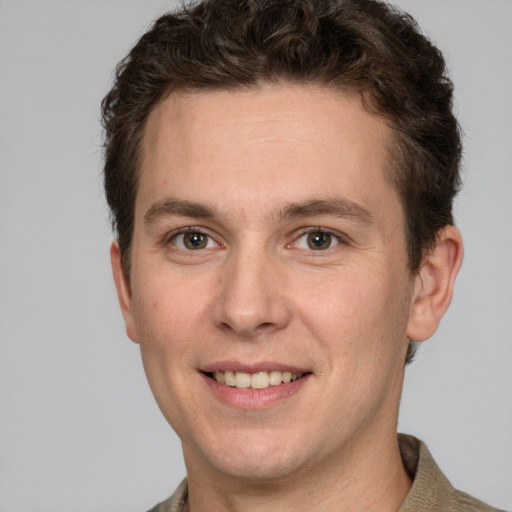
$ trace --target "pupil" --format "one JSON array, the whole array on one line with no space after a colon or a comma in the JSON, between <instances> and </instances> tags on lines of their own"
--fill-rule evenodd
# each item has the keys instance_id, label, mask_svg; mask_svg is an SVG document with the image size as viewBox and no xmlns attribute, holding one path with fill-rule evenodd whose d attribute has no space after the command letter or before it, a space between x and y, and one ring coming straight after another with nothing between
<instances>
[{"instance_id":1,"label":"pupil","mask_svg":"<svg viewBox=\"0 0 512 512\"><path fill-rule=\"evenodd\" d=\"M206 236L201 233L187 233L184 237L184 242L187 248L192 249L198 249L202 248L206 246Z\"/></svg>"},{"instance_id":2,"label":"pupil","mask_svg":"<svg viewBox=\"0 0 512 512\"><path fill-rule=\"evenodd\" d=\"M310 248L316 250L321 249L325 249L329 247L331 242L331 236L329 233L318 232L312 233L308 236L308 244Z\"/></svg>"}]
</instances>

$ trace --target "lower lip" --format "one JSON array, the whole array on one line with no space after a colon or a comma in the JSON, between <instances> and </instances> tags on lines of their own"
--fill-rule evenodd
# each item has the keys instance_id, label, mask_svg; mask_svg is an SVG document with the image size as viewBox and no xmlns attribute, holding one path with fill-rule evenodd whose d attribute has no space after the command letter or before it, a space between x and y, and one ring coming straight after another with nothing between
<instances>
[{"instance_id":1,"label":"lower lip","mask_svg":"<svg viewBox=\"0 0 512 512\"><path fill-rule=\"evenodd\" d=\"M293 396L304 386L311 376L311 374L307 374L297 380L275 386L270 386L264 389L260 389L246 388L242 389L221 384L204 374L201 374L209 387L218 398L225 403L235 408L251 410L265 409L275 404L283 401Z\"/></svg>"}]
</instances>

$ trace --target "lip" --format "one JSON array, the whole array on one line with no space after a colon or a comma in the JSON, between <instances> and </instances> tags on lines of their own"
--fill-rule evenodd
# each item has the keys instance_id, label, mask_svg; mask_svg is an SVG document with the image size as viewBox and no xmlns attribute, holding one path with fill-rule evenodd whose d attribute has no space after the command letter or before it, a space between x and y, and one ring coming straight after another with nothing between
<instances>
[{"instance_id":1,"label":"lip","mask_svg":"<svg viewBox=\"0 0 512 512\"><path fill-rule=\"evenodd\" d=\"M244 410L264 410L293 398L308 382L313 375L310 371L299 367L269 362L261 362L253 364L246 364L230 361L214 363L201 369L200 374L211 392L220 402L232 408ZM227 371L253 373L272 370L295 373L305 373L302 377L297 380L275 386L270 386L264 389L257 389L249 388L241 389L221 384L206 374L218 371Z\"/></svg>"},{"instance_id":2,"label":"lip","mask_svg":"<svg viewBox=\"0 0 512 512\"><path fill-rule=\"evenodd\" d=\"M199 370L204 373L213 373L216 371L223 371L244 372L252 374L264 371L276 371L296 373L311 373L311 370L306 368L296 366L292 366L277 362L265 361L254 363L246 363L231 361L219 361L203 367Z\"/></svg>"}]
</instances>

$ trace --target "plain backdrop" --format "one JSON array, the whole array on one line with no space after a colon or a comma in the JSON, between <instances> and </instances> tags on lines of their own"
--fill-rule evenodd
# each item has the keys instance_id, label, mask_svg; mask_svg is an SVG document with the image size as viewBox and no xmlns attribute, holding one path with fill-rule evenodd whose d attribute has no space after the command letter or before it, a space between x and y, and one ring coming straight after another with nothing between
<instances>
[{"instance_id":1,"label":"plain backdrop","mask_svg":"<svg viewBox=\"0 0 512 512\"><path fill-rule=\"evenodd\" d=\"M108 253L111 236L101 185L101 131L98 105L109 87L114 67L156 17L174 4L157 0L63 1L53 0L0 0L0 512L141 512L168 496L185 474L179 442L157 409L143 374L138 347L126 338L111 277ZM412 13L444 52L456 86L456 108L465 133L465 186L456 203L456 218L465 238L466 255L453 302L437 334L422 346L416 362L407 369L399 429L423 438L453 484L496 506L512 510L512 225L512 99L512 2L508 0L402 0L397 3Z\"/></svg>"}]
</instances>

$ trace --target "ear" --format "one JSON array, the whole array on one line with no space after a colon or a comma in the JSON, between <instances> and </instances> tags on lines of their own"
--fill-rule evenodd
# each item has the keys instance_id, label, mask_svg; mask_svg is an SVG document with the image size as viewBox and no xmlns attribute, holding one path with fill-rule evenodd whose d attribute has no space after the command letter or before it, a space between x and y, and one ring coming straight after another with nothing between
<instances>
[{"instance_id":1,"label":"ear","mask_svg":"<svg viewBox=\"0 0 512 512\"><path fill-rule=\"evenodd\" d=\"M425 256L415 279L415 285L406 334L409 339L418 342L426 340L434 334L452 299L455 280L461 265L463 257L463 243L459 230L453 226L445 226L437 235L435 245L429 253Z\"/></svg>"},{"instance_id":2,"label":"ear","mask_svg":"<svg viewBox=\"0 0 512 512\"><path fill-rule=\"evenodd\" d=\"M134 342L138 343L138 335L134 318L132 312L132 298L131 287L122 264L121 252L118 244L116 241L111 244L110 254L114 280L122 313L125 321L127 336Z\"/></svg>"}]
</instances>

